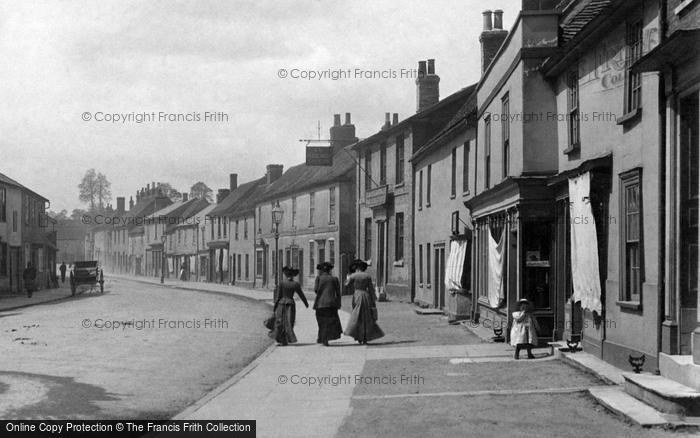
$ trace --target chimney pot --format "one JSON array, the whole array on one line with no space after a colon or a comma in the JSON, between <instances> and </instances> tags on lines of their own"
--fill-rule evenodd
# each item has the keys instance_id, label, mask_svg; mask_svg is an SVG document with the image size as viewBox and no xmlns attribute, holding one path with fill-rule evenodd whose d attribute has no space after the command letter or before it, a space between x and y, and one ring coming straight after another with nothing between
<instances>
[{"instance_id":1,"label":"chimney pot","mask_svg":"<svg viewBox=\"0 0 700 438\"><path fill-rule=\"evenodd\" d=\"M230 191L232 191L236 190L237 186L237 173L231 173L230 176Z\"/></svg>"},{"instance_id":2,"label":"chimney pot","mask_svg":"<svg viewBox=\"0 0 700 438\"><path fill-rule=\"evenodd\" d=\"M426 75L426 61L419 61L418 74L419 78Z\"/></svg>"},{"instance_id":3,"label":"chimney pot","mask_svg":"<svg viewBox=\"0 0 700 438\"><path fill-rule=\"evenodd\" d=\"M427 64L427 74L430 75L434 75L435 73L435 60L433 59L428 59Z\"/></svg>"},{"instance_id":4,"label":"chimney pot","mask_svg":"<svg viewBox=\"0 0 700 438\"><path fill-rule=\"evenodd\" d=\"M347 112L349 113L345 113L345 125L350 125L351 123L351 113Z\"/></svg>"},{"instance_id":5,"label":"chimney pot","mask_svg":"<svg viewBox=\"0 0 700 438\"><path fill-rule=\"evenodd\" d=\"M492 30L492 11L490 10L484 10L486 11L482 12L483 18L483 31L488 31Z\"/></svg>"},{"instance_id":6,"label":"chimney pot","mask_svg":"<svg viewBox=\"0 0 700 438\"><path fill-rule=\"evenodd\" d=\"M398 124L398 119L399 121L398 114L399 113L393 113L393 118L392 125L394 125Z\"/></svg>"},{"instance_id":7,"label":"chimney pot","mask_svg":"<svg viewBox=\"0 0 700 438\"><path fill-rule=\"evenodd\" d=\"M334 126L340 126L341 124L341 115L339 114L334 114Z\"/></svg>"},{"instance_id":8,"label":"chimney pot","mask_svg":"<svg viewBox=\"0 0 700 438\"><path fill-rule=\"evenodd\" d=\"M188 200L188 193L183 193L182 196L182 200L183 202L187 202Z\"/></svg>"},{"instance_id":9,"label":"chimney pot","mask_svg":"<svg viewBox=\"0 0 700 438\"><path fill-rule=\"evenodd\" d=\"M502 30L503 28L503 11L499 9L493 11L493 29L496 30Z\"/></svg>"},{"instance_id":10,"label":"chimney pot","mask_svg":"<svg viewBox=\"0 0 700 438\"><path fill-rule=\"evenodd\" d=\"M282 176L283 172L283 165L279 164L270 164L266 166L267 174L267 184L271 184Z\"/></svg>"}]
</instances>

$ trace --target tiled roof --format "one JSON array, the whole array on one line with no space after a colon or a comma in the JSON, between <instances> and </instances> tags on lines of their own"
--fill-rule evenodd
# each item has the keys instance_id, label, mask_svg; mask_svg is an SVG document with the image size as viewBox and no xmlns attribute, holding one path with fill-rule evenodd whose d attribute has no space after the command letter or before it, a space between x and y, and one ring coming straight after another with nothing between
<instances>
[{"instance_id":1,"label":"tiled roof","mask_svg":"<svg viewBox=\"0 0 700 438\"><path fill-rule=\"evenodd\" d=\"M219 203L216 206L209 214L212 216L222 216L230 214L236 209L237 204L243 200L247 195L265 180L265 177L246 183L239 186L234 190Z\"/></svg>"},{"instance_id":2,"label":"tiled roof","mask_svg":"<svg viewBox=\"0 0 700 438\"><path fill-rule=\"evenodd\" d=\"M231 217L240 217L254 211L256 205L261 199L261 198L267 189L266 178L263 178L261 182L255 189L250 192L250 194L243 199L230 214Z\"/></svg>"},{"instance_id":3,"label":"tiled roof","mask_svg":"<svg viewBox=\"0 0 700 438\"><path fill-rule=\"evenodd\" d=\"M564 20L561 25L561 42L563 46L570 41L587 25L594 19L606 11L612 4L614 0L581 0L579 4L575 5L570 14Z\"/></svg>"},{"instance_id":4,"label":"tiled roof","mask_svg":"<svg viewBox=\"0 0 700 438\"><path fill-rule=\"evenodd\" d=\"M190 219L203 209L207 208L210 204L206 199L194 198L182 203L184 204L171 215L177 220L172 222L169 221L166 227L166 234L172 231L179 225L189 223L188 219Z\"/></svg>"},{"instance_id":5,"label":"tiled roof","mask_svg":"<svg viewBox=\"0 0 700 438\"><path fill-rule=\"evenodd\" d=\"M450 138L450 134L464 122L469 121L469 117L475 112L477 107L476 84L472 84L463 90L470 90L469 96L465 102L450 121L433 137L427 142L417 151L413 155L412 160L443 144L443 140Z\"/></svg>"},{"instance_id":6,"label":"tiled roof","mask_svg":"<svg viewBox=\"0 0 700 438\"><path fill-rule=\"evenodd\" d=\"M0 173L0 183L4 183L5 184L14 186L18 188L26 190L36 195L45 200L49 199L39 194L23 185L11 178L2 173Z\"/></svg>"},{"instance_id":7,"label":"tiled roof","mask_svg":"<svg viewBox=\"0 0 700 438\"><path fill-rule=\"evenodd\" d=\"M278 198L312 188L327 183L340 180L347 180L352 178L355 166L355 162L351 151L347 147L338 150L333 157L333 162L332 166L308 166L305 164L300 164L289 169L278 179L269 186L262 195L261 201Z\"/></svg>"}]
</instances>

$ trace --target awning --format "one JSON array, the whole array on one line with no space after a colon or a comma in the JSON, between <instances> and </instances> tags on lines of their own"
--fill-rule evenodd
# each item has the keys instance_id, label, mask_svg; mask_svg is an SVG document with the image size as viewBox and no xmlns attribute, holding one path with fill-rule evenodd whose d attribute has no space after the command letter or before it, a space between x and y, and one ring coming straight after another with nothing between
<instances>
[{"instance_id":1,"label":"awning","mask_svg":"<svg viewBox=\"0 0 700 438\"><path fill-rule=\"evenodd\" d=\"M464 263L467 247L467 240L452 240L450 250L446 266L445 281L446 290L451 291L461 291L462 289L461 281L464 267Z\"/></svg>"},{"instance_id":2,"label":"awning","mask_svg":"<svg viewBox=\"0 0 700 438\"><path fill-rule=\"evenodd\" d=\"M659 71L666 65L679 65L697 58L700 45L700 29L693 29L689 30L680 30L676 31L664 42L660 44L643 56L633 64L632 70L636 72L646 72Z\"/></svg>"}]
</instances>

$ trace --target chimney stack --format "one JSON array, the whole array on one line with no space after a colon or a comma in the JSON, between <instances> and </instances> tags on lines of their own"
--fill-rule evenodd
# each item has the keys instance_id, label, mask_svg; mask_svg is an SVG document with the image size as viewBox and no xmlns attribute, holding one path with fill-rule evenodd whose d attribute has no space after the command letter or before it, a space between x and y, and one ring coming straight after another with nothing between
<instances>
[{"instance_id":1,"label":"chimney stack","mask_svg":"<svg viewBox=\"0 0 700 438\"><path fill-rule=\"evenodd\" d=\"M182 193L182 202L187 202L188 200L188 193Z\"/></svg>"},{"instance_id":2,"label":"chimney stack","mask_svg":"<svg viewBox=\"0 0 700 438\"><path fill-rule=\"evenodd\" d=\"M388 129L391 125L391 114L390 112L386 112L385 115L385 120L383 125L381 129L383 130Z\"/></svg>"},{"instance_id":3,"label":"chimney stack","mask_svg":"<svg viewBox=\"0 0 700 438\"><path fill-rule=\"evenodd\" d=\"M117 213L120 214L124 213L125 211L125 197L117 197Z\"/></svg>"},{"instance_id":4,"label":"chimney stack","mask_svg":"<svg viewBox=\"0 0 700 438\"><path fill-rule=\"evenodd\" d=\"M482 13L484 20L484 28L479 38L481 46L482 75L491 63L507 36L509 32L503 29L503 10L497 10L495 11L487 10ZM493 24L492 21L492 13L493 15Z\"/></svg>"},{"instance_id":5,"label":"chimney stack","mask_svg":"<svg viewBox=\"0 0 700 438\"><path fill-rule=\"evenodd\" d=\"M129 207L129 211L133 210L134 206L134 201L133 197L130 196Z\"/></svg>"},{"instance_id":6,"label":"chimney stack","mask_svg":"<svg viewBox=\"0 0 700 438\"><path fill-rule=\"evenodd\" d=\"M237 176L239 176L235 173L231 173L230 176L230 185L229 187L231 192L237 189Z\"/></svg>"},{"instance_id":7,"label":"chimney stack","mask_svg":"<svg viewBox=\"0 0 700 438\"><path fill-rule=\"evenodd\" d=\"M341 115L339 114L334 114L334 127L337 127L341 125Z\"/></svg>"},{"instance_id":8,"label":"chimney stack","mask_svg":"<svg viewBox=\"0 0 700 438\"><path fill-rule=\"evenodd\" d=\"M351 113L345 113L345 124L341 125L339 124L340 120L340 114L336 115L336 124L330 128L330 134L331 146L334 154L343 148L358 141L355 131L355 127L351 122Z\"/></svg>"},{"instance_id":9,"label":"chimney stack","mask_svg":"<svg viewBox=\"0 0 700 438\"><path fill-rule=\"evenodd\" d=\"M398 113L393 113L393 115L392 126L398 124L399 117L398 119Z\"/></svg>"},{"instance_id":10,"label":"chimney stack","mask_svg":"<svg viewBox=\"0 0 700 438\"><path fill-rule=\"evenodd\" d=\"M283 165L279 164L270 164L266 166L267 174L266 172L267 182L268 185L274 182L282 176L283 172Z\"/></svg>"},{"instance_id":11,"label":"chimney stack","mask_svg":"<svg viewBox=\"0 0 700 438\"><path fill-rule=\"evenodd\" d=\"M419 61L418 76L416 80L417 92L417 108L416 112L420 112L433 105L439 101L439 85L440 79L435 70L435 59L430 59L427 61Z\"/></svg>"}]
</instances>

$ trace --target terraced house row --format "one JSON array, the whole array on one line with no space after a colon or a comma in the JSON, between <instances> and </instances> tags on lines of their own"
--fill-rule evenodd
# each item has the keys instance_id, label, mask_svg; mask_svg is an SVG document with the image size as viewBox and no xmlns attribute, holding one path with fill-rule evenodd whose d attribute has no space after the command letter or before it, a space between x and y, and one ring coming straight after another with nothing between
<instances>
[{"instance_id":1,"label":"terraced house row","mask_svg":"<svg viewBox=\"0 0 700 438\"><path fill-rule=\"evenodd\" d=\"M501 10L483 12L479 79L441 100L438 66L433 58L419 62L416 83L416 113L403 119L387 111L378 131L358 140L349 114L336 116L328 138L332 165L298 165L286 170L271 163L260 178L239 185L236 173L230 175L230 187L220 190L215 204L192 199L173 204L159 195L157 184L140 190L133 208L159 218L180 218L180 223L153 223L97 232L89 239L97 257L112 267L140 275L164 276L258 287L272 287L281 265L297 266L303 287L312 288L316 264L329 259L342 276L355 256L367 260L381 296L443 310L451 320L472 319L507 328L519 298L533 302L543 341L578 340L585 350L626 369L629 356L646 355L646 367L695 388L700 380L700 310L698 304L698 195L699 179L698 128L700 8L696 1L524 0L508 31ZM272 220L282 213L278 226Z\"/></svg>"}]
</instances>

